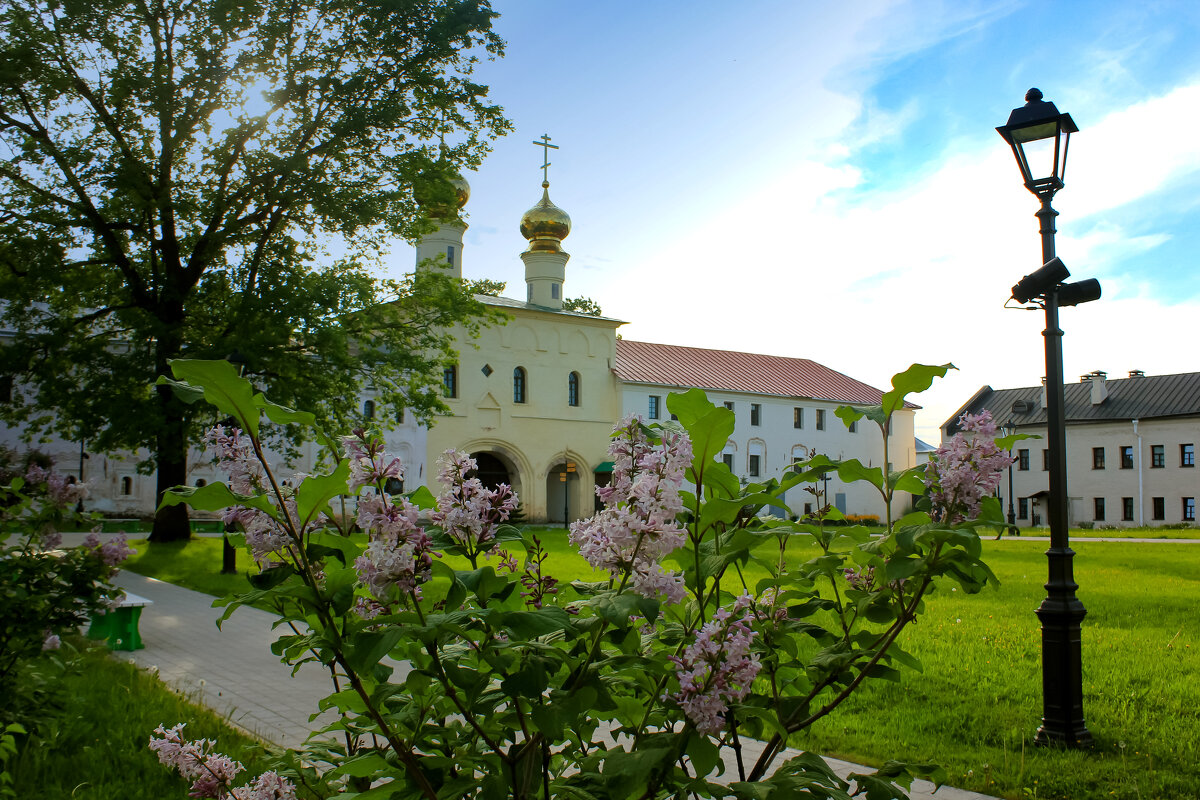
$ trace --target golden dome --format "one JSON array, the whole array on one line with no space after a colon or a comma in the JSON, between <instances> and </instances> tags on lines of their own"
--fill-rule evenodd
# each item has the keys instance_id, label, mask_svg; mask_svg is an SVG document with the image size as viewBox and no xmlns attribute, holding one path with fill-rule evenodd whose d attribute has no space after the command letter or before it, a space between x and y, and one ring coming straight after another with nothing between
<instances>
[{"instance_id":1,"label":"golden dome","mask_svg":"<svg viewBox=\"0 0 1200 800\"><path fill-rule=\"evenodd\" d=\"M443 170L439 169L432 169L422 173L414 187L414 196L418 203L432 219L451 221L456 219L470 197L470 185L454 168L448 167Z\"/></svg>"},{"instance_id":2,"label":"golden dome","mask_svg":"<svg viewBox=\"0 0 1200 800\"><path fill-rule=\"evenodd\" d=\"M557 252L561 250L561 242L570 234L571 220L567 213L553 204L548 195L549 182L543 182L543 197L540 202L523 215L520 224L520 233L530 242L529 251L540 251Z\"/></svg>"},{"instance_id":3,"label":"golden dome","mask_svg":"<svg viewBox=\"0 0 1200 800\"><path fill-rule=\"evenodd\" d=\"M460 210L464 208L470 197L470 186L466 179L460 174L456 174L451 178L450 182L454 189L456 195L457 207Z\"/></svg>"}]
</instances>

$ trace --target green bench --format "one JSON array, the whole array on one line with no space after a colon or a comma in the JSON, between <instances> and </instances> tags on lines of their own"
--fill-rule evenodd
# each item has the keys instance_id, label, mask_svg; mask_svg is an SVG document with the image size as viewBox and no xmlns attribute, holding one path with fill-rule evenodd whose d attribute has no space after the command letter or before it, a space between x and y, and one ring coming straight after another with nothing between
<instances>
[{"instance_id":1,"label":"green bench","mask_svg":"<svg viewBox=\"0 0 1200 800\"><path fill-rule=\"evenodd\" d=\"M92 615L87 633L88 638L95 640L107 639L109 649L131 651L145 648L138 629L141 612L144 607L153 604L151 600L132 593L126 592L124 597L116 607L105 613Z\"/></svg>"}]
</instances>

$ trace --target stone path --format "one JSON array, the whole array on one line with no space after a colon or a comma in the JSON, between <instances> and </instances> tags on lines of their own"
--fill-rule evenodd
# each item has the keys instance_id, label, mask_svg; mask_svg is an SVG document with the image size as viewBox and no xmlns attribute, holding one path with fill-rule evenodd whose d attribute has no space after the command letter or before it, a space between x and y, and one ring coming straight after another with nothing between
<instances>
[{"instance_id":1,"label":"stone path","mask_svg":"<svg viewBox=\"0 0 1200 800\"><path fill-rule=\"evenodd\" d=\"M328 718L310 719L319 700L332 690L328 673L318 665L305 663L295 675L270 652L270 645L278 635L275 616L253 608L240 608L218 629L214 622L224 610L211 607L212 597L131 572L121 572L115 583L154 602L142 613L140 630L146 649L113 653L148 669L156 669L161 679L193 696L198 701L226 716L232 723L268 741L288 748L299 745ZM946 786L935 792L932 783L917 781L910 796L914 800L993 800L987 796ZM850 772L870 772L868 768L835 759L826 759L843 778ZM758 754L744 742L747 758L752 759ZM737 774L732 764L726 774ZM170 726L176 720L162 720Z\"/></svg>"}]
</instances>

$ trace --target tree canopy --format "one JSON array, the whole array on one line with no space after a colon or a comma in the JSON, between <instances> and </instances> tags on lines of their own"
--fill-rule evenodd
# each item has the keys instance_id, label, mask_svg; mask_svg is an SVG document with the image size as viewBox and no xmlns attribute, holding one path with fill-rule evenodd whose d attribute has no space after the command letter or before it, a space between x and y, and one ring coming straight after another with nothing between
<instances>
[{"instance_id":1,"label":"tree canopy","mask_svg":"<svg viewBox=\"0 0 1200 800\"><path fill-rule=\"evenodd\" d=\"M426 415L439 408L440 363L453 359L450 324L478 325L485 309L461 283L432 271L394 282L375 275L388 242L432 229L416 198L453 197L449 176L478 162L509 123L471 76L475 60L503 54L487 0L302 0L286 5L250 0L67 1L9 0L0 11L0 296L5 300L0 321L16 334L0 352L0 372L14 376L23 401L4 408L7 421L88 441L91 450L141 450L157 468L159 492L186 481L187 442L204 420L164 388L148 388L175 357L216 358L241 353L248 375L283 402L316 409L327 421L344 423L353 417L358 388L368 379L383 400ZM160 510L154 536L162 540L186 535L186 519L176 507Z\"/></svg>"}]
</instances>

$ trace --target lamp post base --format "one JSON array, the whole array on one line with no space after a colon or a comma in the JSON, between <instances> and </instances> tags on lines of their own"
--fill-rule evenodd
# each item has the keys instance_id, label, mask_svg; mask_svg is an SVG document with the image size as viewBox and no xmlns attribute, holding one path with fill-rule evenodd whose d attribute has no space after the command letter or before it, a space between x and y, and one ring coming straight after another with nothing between
<instances>
[{"instance_id":1,"label":"lamp post base","mask_svg":"<svg viewBox=\"0 0 1200 800\"><path fill-rule=\"evenodd\" d=\"M1068 547L1052 548L1046 552L1051 565L1050 579L1046 585L1047 596L1036 611L1041 624L1043 669L1043 719L1035 737L1035 744L1060 746L1072 749L1090 748L1093 744L1093 737L1086 727L1083 714L1081 640L1081 623L1087 613L1083 603L1074 595L1077 587L1073 579L1071 564L1075 553Z\"/></svg>"}]
</instances>

